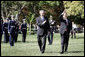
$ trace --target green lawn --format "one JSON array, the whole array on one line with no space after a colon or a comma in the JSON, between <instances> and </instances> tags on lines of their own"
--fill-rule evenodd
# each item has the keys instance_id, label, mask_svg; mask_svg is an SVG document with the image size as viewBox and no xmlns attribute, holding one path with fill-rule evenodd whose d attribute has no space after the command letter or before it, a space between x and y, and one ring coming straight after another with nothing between
<instances>
[{"instance_id":1,"label":"green lawn","mask_svg":"<svg viewBox=\"0 0 85 57\"><path fill-rule=\"evenodd\" d=\"M14 44L16 46L10 47L9 43L3 43L3 39L2 38L1 49L1 56L84 56L84 33L79 33L78 32L77 37L76 39L71 39L70 37L69 44L68 52L64 53L65 54L60 54L61 48L61 41L60 34L54 34L54 40L52 41L54 41L52 45L48 45L48 38L47 40L45 53L43 54L41 54L41 51L40 53L38 45L37 40L37 36L35 35L29 35L31 36L27 35L26 42L27 43L22 43L21 40L22 42L22 37L20 34L18 37L18 42Z\"/></svg>"}]
</instances>

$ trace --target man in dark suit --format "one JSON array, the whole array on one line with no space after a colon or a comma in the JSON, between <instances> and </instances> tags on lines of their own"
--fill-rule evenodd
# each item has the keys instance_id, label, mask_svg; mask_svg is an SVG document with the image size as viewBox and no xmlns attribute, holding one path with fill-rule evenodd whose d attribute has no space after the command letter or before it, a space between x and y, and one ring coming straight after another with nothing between
<instances>
[{"instance_id":1,"label":"man in dark suit","mask_svg":"<svg viewBox=\"0 0 85 57\"><path fill-rule=\"evenodd\" d=\"M51 15L50 17L49 23L50 25L50 34L48 34L48 38L49 44L50 46L53 42L53 34L54 30L55 22L52 17Z\"/></svg>"},{"instance_id":2,"label":"man in dark suit","mask_svg":"<svg viewBox=\"0 0 85 57\"><path fill-rule=\"evenodd\" d=\"M16 27L15 28L16 24L15 25L16 21L14 20L14 16L12 16L12 20L9 21L8 30L9 35L10 33L9 42L10 42L10 46L14 46L15 35L15 31Z\"/></svg>"},{"instance_id":3,"label":"man in dark suit","mask_svg":"<svg viewBox=\"0 0 85 57\"><path fill-rule=\"evenodd\" d=\"M37 29L37 33L38 43L41 53L44 53L46 44L46 40L47 32L50 31L50 29L49 22L47 17L45 17L45 14L44 10L41 10L39 11L40 15L37 19L36 17ZM50 33L51 32L49 32L49 33Z\"/></svg>"},{"instance_id":4,"label":"man in dark suit","mask_svg":"<svg viewBox=\"0 0 85 57\"><path fill-rule=\"evenodd\" d=\"M23 19L23 22L21 26L22 36L22 42L24 42L25 44L27 32L27 22L26 24L25 19Z\"/></svg>"},{"instance_id":5,"label":"man in dark suit","mask_svg":"<svg viewBox=\"0 0 85 57\"><path fill-rule=\"evenodd\" d=\"M60 28L61 40L61 47L62 51L61 49L61 54L65 53L64 52L64 51L67 52L68 47L69 35L72 28L72 23L67 17L66 10L64 10L62 14L60 16L60 20L61 24ZM64 49L65 49L66 50L64 50Z\"/></svg>"},{"instance_id":6,"label":"man in dark suit","mask_svg":"<svg viewBox=\"0 0 85 57\"><path fill-rule=\"evenodd\" d=\"M17 42L18 35L19 27L18 20L16 18L16 21L15 26L16 24L15 28L16 26L15 33L15 42Z\"/></svg>"},{"instance_id":7,"label":"man in dark suit","mask_svg":"<svg viewBox=\"0 0 85 57\"><path fill-rule=\"evenodd\" d=\"M4 36L4 43L8 43L9 39L8 28L8 20L5 20L3 24L3 28Z\"/></svg>"}]
</instances>

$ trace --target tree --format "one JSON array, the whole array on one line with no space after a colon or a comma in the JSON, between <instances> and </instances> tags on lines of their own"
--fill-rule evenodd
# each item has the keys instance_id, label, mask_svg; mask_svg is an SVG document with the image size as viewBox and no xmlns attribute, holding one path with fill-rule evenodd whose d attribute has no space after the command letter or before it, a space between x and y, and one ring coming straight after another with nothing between
<instances>
[{"instance_id":1,"label":"tree","mask_svg":"<svg viewBox=\"0 0 85 57\"><path fill-rule=\"evenodd\" d=\"M33 22L33 21L35 18L35 14L33 14L30 12L28 16L27 15L26 19L29 24L29 34L31 34L32 26L31 26Z\"/></svg>"},{"instance_id":2,"label":"tree","mask_svg":"<svg viewBox=\"0 0 85 57\"><path fill-rule=\"evenodd\" d=\"M40 8L45 10L46 11L46 15L49 17L51 15L52 15L54 20L55 20L57 24L61 24L59 22L59 16L63 10L64 8L63 1L41 1L40 0L39 5Z\"/></svg>"},{"instance_id":3,"label":"tree","mask_svg":"<svg viewBox=\"0 0 85 57\"><path fill-rule=\"evenodd\" d=\"M83 25L84 23L84 1L64 1L64 5L67 11L67 13L70 19L76 23L79 24Z\"/></svg>"}]
</instances>

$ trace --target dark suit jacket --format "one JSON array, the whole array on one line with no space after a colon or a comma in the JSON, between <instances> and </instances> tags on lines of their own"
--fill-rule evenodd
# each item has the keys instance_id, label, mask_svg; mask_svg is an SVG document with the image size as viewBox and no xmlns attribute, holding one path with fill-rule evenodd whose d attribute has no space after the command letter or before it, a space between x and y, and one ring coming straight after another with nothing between
<instances>
[{"instance_id":1,"label":"dark suit jacket","mask_svg":"<svg viewBox=\"0 0 85 57\"><path fill-rule=\"evenodd\" d=\"M44 20L42 22L41 17L37 17L36 20L37 26L38 24L37 31L37 35L38 35L42 36L46 34L47 36L47 32L51 30L50 29L49 22L47 17L44 17ZM46 19L46 23L45 24L41 24L45 21Z\"/></svg>"},{"instance_id":2,"label":"dark suit jacket","mask_svg":"<svg viewBox=\"0 0 85 57\"><path fill-rule=\"evenodd\" d=\"M53 33L55 25L55 21L54 20L50 21L52 20L49 21L50 27L50 32ZM52 25L52 23L53 23L53 24Z\"/></svg>"},{"instance_id":3,"label":"dark suit jacket","mask_svg":"<svg viewBox=\"0 0 85 57\"><path fill-rule=\"evenodd\" d=\"M66 24L66 20L63 19L63 15L61 15L60 18L61 25L60 28L60 33L63 34L66 32L69 34L72 28L72 23L68 18L68 25ZM67 28L67 32L66 30Z\"/></svg>"},{"instance_id":4,"label":"dark suit jacket","mask_svg":"<svg viewBox=\"0 0 85 57\"><path fill-rule=\"evenodd\" d=\"M8 24L8 32L13 33L15 32L15 28L16 24L15 26L15 21L14 20L10 20ZM14 26L14 27L10 27L13 26Z\"/></svg>"},{"instance_id":5,"label":"dark suit jacket","mask_svg":"<svg viewBox=\"0 0 85 57\"><path fill-rule=\"evenodd\" d=\"M67 31L68 35L72 29L72 21L71 23L70 19L68 19Z\"/></svg>"},{"instance_id":6,"label":"dark suit jacket","mask_svg":"<svg viewBox=\"0 0 85 57\"><path fill-rule=\"evenodd\" d=\"M18 33L19 29L19 25L17 20L15 24L16 25L15 27L16 29L15 28L15 33Z\"/></svg>"},{"instance_id":7,"label":"dark suit jacket","mask_svg":"<svg viewBox=\"0 0 85 57\"><path fill-rule=\"evenodd\" d=\"M21 26L21 30L22 32L26 32L27 30L27 23L24 24L24 22Z\"/></svg>"},{"instance_id":8,"label":"dark suit jacket","mask_svg":"<svg viewBox=\"0 0 85 57\"><path fill-rule=\"evenodd\" d=\"M8 32L8 22L5 22L3 25L3 30L4 32Z\"/></svg>"}]
</instances>

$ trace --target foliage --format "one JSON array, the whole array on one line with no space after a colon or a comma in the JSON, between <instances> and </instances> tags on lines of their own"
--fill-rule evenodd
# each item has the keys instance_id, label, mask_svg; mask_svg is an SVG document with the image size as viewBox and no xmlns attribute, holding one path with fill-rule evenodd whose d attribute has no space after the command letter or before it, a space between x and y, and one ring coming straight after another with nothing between
<instances>
[{"instance_id":1,"label":"foliage","mask_svg":"<svg viewBox=\"0 0 85 57\"><path fill-rule=\"evenodd\" d=\"M28 17L28 18L26 19L31 19L30 15L31 17L30 13L33 14L35 14L35 18L39 16L39 10L41 10L42 9L46 11L46 14L49 19L50 14L51 15L52 15L54 20L55 20L57 24L60 24L59 20L59 16L62 12L65 7L67 11L67 13L68 15L71 20L78 24L79 24L83 25L84 23L84 1L1 1L1 10L2 14L1 15L5 16L3 17L8 17L9 15L14 14L14 15L18 14L19 18L18 16L20 22L21 21L23 20L21 19ZM33 23L35 23L35 19L33 19ZM30 23L29 20L26 21L29 23ZM80 21L81 19L81 23Z\"/></svg>"},{"instance_id":2,"label":"foliage","mask_svg":"<svg viewBox=\"0 0 85 57\"><path fill-rule=\"evenodd\" d=\"M84 21L84 1L64 1L64 5L67 11L68 16L72 19L72 21L76 22L75 23L83 25Z\"/></svg>"}]
</instances>

